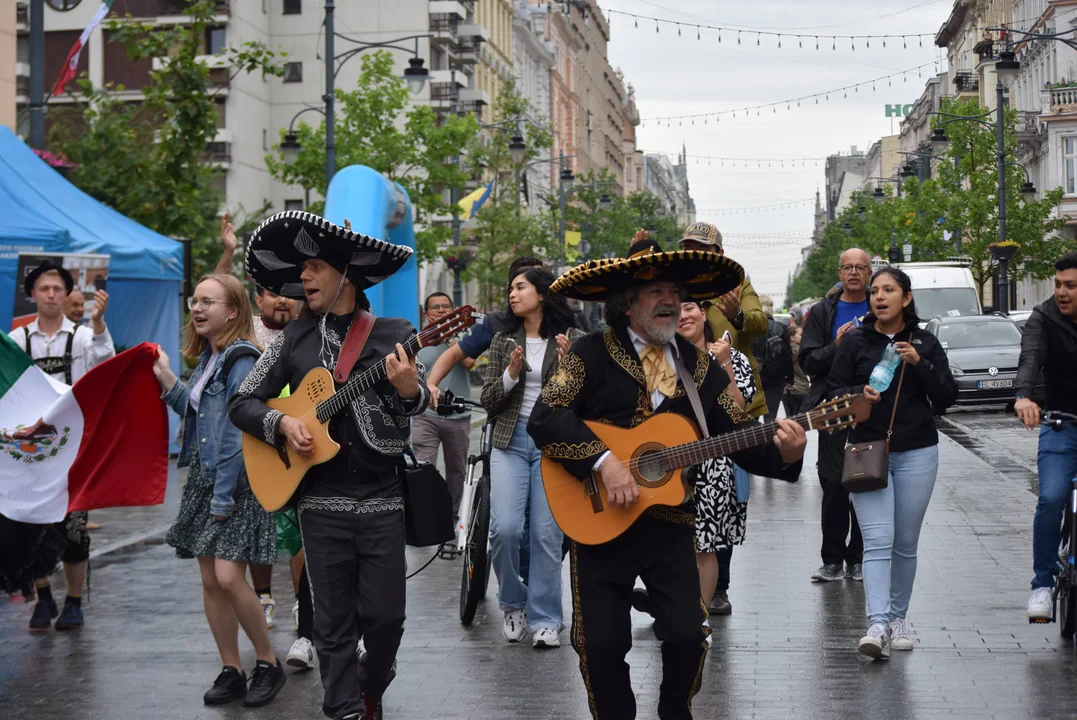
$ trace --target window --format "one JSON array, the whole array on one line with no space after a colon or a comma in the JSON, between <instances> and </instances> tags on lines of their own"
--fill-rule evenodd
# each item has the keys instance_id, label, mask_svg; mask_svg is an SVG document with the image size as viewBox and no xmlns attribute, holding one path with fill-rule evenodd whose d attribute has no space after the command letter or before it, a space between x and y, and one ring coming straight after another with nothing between
<instances>
[{"instance_id":1,"label":"window","mask_svg":"<svg viewBox=\"0 0 1077 720\"><path fill-rule=\"evenodd\" d=\"M1064 185L1066 194L1077 194L1077 137L1067 137L1063 139L1065 183Z\"/></svg>"},{"instance_id":2,"label":"window","mask_svg":"<svg viewBox=\"0 0 1077 720\"><path fill-rule=\"evenodd\" d=\"M293 83L302 82L302 62L287 62L284 66L283 82L288 83Z\"/></svg>"},{"instance_id":3,"label":"window","mask_svg":"<svg viewBox=\"0 0 1077 720\"><path fill-rule=\"evenodd\" d=\"M303 201L299 199L291 199L289 200L285 200L284 207L284 211L304 211L304 206Z\"/></svg>"},{"instance_id":4,"label":"window","mask_svg":"<svg viewBox=\"0 0 1077 720\"><path fill-rule=\"evenodd\" d=\"M266 129L262 129L262 141L263 151L267 151L269 149L268 144L268 138Z\"/></svg>"},{"instance_id":5,"label":"window","mask_svg":"<svg viewBox=\"0 0 1077 720\"><path fill-rule=\"evenodd\" d=\"M219 54L224 50L226 42L225 28L221 27L215 27L206 29L206 54L213 55Z\"/></svg>"},{"instance_id":6,"label":"window","mask_svg":"<svg viewBox=\"0 0 1077 720\"><path fill-rule=\"evenodd\" d=\"M283 0L283 15L302 14L302 4L301 0Z\"/></svg>"}]
</instances>

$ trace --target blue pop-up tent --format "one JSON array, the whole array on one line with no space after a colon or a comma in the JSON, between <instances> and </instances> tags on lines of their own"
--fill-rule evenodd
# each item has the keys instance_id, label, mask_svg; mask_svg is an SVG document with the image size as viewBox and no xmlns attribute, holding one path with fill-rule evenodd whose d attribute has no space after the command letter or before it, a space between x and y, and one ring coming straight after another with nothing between
<instances>
[{"instance_id":1,"label":"blue pop-up tent","mask_svg":"<svg viewBox=\"0 0 1077 720\"><path fill-rule=\"evenodd\" d=\"M107 290L111 299L105 318L115 344L128 348L146 340L162 345L179 373L179 341L182 284L184 277L182 244L155 232L104 205L75 187L34 154L31 149L7 128L0 125L0 330L11 330L18 252L60 252L110 254Z\"/></svg>"}]
</instances>

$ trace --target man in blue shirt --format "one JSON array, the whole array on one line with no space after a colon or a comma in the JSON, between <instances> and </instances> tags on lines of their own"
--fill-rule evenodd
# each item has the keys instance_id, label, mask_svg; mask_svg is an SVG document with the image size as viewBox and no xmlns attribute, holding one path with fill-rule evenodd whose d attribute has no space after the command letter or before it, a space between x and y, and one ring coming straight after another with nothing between
<instances>
[{"instance_id":1,"label":"man in blue shirt","mask_svg":"<svg viewBox=\"0 0 1077 720\"><path fill-rule=\"evenodd\" d=\"M805 318L798 358L801 368L811 377L811 386L805 407L812 408L820 402L837 349L846 333L859 326L860 319L868 310L867 291L871 270L869 256L863 249L854 248L844 251L839 260L838 274L841 281L841 290L814 304ZM818 473L823 492L821 513L822 539L821 554L823 565L811 576L814 582L830 582L847 576L862 582L863 540L857 519L847 492L841 484L844 459L844 434L819 432Z\"/></svg>"}]
</instances>

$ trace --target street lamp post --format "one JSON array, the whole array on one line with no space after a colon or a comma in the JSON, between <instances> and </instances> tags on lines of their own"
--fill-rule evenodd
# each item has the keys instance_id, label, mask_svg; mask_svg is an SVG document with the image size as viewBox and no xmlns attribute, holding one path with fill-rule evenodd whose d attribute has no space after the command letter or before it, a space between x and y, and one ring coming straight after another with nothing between
<instances>
[{"instance_id":1,"label":"street lamp post","mask_svg":"<svg viewBox=\"0 0 1077 720\"><path fill-rule=\"evenodd\" d=\"M452 243L458 253L461 242L461 220L459 216L459 188L455 182L450 189L450 203L452 215ZM462 284L461 279L462 267L458 261L453 268L453 307L462 307ZM449 115L455 117L458 113L458 94L456 84L456 67L454 63L450 65L450 104ZM460 165L460 158L457 154L453 159L453 165Z\"/></svg>"}]
</instances>

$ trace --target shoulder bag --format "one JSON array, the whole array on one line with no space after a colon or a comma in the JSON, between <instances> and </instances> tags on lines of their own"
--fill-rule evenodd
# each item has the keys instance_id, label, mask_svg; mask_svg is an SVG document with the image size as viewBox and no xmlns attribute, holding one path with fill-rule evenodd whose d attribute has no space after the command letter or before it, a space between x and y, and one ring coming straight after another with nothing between
<instances>
[{"instance_id":1,"label":"shoulder bag","mask_svg":"<svg viewBox=\"0 0 1077 720\"><path fill-rule=\"evenodd\" d=\"M842 476L842 486L847 492L854 493L872 491L886 488L888 484L888 466L889 446L905 371L906 363L902 362L902 367L889 425L885 442L881 440L852 444L846 443L844 454L844 464Z\"/></svg>"}]
</instances>

